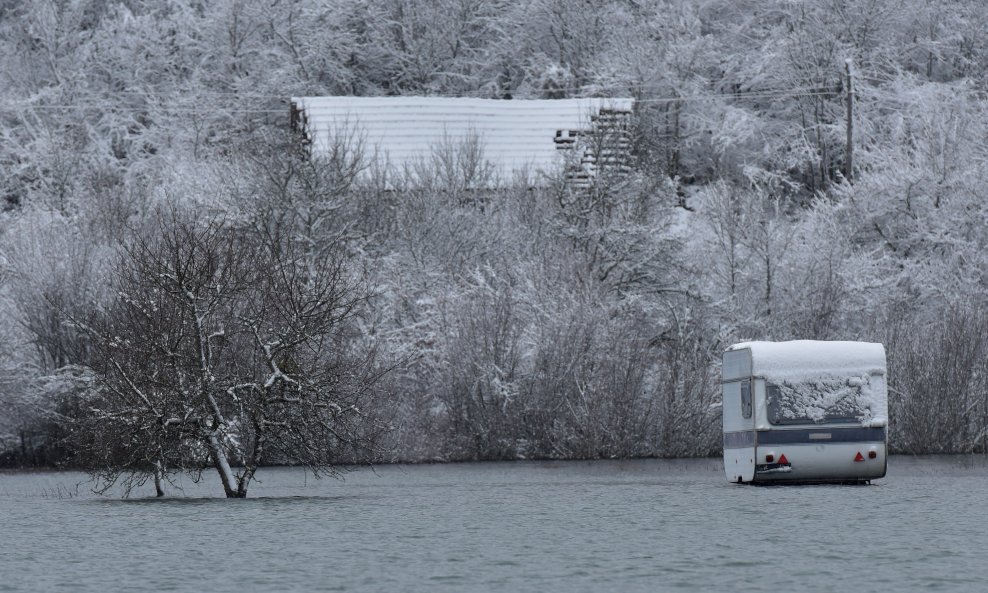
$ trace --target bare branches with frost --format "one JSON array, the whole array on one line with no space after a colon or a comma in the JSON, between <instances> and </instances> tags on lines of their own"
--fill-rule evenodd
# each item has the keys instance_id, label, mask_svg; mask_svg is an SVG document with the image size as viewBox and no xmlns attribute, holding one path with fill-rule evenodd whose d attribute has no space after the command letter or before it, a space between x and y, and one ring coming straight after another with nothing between
<instances>
[{"instance_id":1,"label":"bare branches with frost","mask_svg":"<svg viewBox=\"0 0 988 593\"><path fill-rule=\"evenodd\" d=\"M93 365L99 379L84 404L86 408L76 427L81 460L108 484L121 475L145 476L199 470L205 462L215 467L227 497L244 497L259 465L267 463L301 463L318 472L334 472L332 463L345 448L372 448L380 428L368 413L379 371L372 351L358 356L349 347L351 320L364 295L348 275L341 255L310 259L300 242L289 238L276 243L271 237L246 232L213 217L200 218L165 210L126 251L117 274L117 300L86 329L97 353Z\"/></svg>"}]
</instances>

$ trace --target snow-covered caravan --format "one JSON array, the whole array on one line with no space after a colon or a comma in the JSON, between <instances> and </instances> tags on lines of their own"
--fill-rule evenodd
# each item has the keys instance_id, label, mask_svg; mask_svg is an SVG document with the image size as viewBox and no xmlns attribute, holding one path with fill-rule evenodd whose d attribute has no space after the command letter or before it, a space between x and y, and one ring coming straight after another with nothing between
<instances>
[{"instance_id":1,"label":"snow-covered caravan","mask_svg":"<svg viewBox=\"0 0 988 593\"><path fill-rule=\"evenodd\" d=\"M883 345L875 343L827 341L791 341L787 342L749 342L732 345L724 354L722 367L724 460L727 478L732 482L777 483L851 482L865 483L885 476L887 467L887 408L886 357Z\"/></svg>"}]
</instances>

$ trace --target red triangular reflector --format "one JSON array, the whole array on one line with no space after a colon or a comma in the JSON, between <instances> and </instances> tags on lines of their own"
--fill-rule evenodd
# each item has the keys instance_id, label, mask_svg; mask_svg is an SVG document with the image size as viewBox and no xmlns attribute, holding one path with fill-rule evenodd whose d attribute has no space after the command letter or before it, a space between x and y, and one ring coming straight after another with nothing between
<instances>
[{"instance_id":1,"label":"red triangular reflector","mask_svg":"<svg viewBox=\"0 0 988 593\"><path fill-rule=\"evenodd\" d=\"M861 452L857 452L857 453L854 459L855 462L859 462L864 461L864 458Z\"/></svg>"},{"instance_id":2,"label":"red triangular reflector","mask_svg":"<svg viewBox=\"0 0 988 593\"><path fill-rule=\"evenodd\" d=\"M783 454L781 454L779 459L778 462L780 464L787 464L789 463L785 455Z\"/></svg>"}]
</instances>

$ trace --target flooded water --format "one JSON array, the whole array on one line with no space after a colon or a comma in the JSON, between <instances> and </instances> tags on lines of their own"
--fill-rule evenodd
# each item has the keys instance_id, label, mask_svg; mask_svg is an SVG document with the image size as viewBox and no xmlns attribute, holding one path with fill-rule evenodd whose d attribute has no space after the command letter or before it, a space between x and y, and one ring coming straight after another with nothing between
<instances>
[{"instance_id":1,"label":"flooded water","mask_svg":"<svg viewBox=\"0 0 988 593\"><path fill-rule=\"evenodd\" d=\"M988 463L980 458L892 458L888 477L871 486L752 487L726 483L719 461L539 462L380 467L348 474L345 481L315 479L298 469L265 470L247 500L223 500L210 473L199 486L186 481L165 500L149 498L150 486L126 499L93 496L83 474L0 474L0 591L421 591L846 591L979 590L988 580L988 515L984 503L988 485Z\"/></svg>"}]
</instances>

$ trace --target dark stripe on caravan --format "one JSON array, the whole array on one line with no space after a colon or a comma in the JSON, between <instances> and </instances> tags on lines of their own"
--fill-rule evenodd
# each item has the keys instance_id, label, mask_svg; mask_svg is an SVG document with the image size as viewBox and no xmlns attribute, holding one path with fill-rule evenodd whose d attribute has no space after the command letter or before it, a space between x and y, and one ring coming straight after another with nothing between
<instances>
[{"instance_id":1,"label":"dark stripe on caravan","mask_svg":"<svg viewBox=\"0 0 988 593\"><path fill-rule=\"evenodd\" d=\"M828 427L829 428L806 429L779 429L767 431L758 431L758 445L769 444L775 445L784 444L798 444L811 443L815 444L861 442L884 442L886 438L886 429L882 427L875 428L853 427L844 428Z\"/></svg>"},{"instance_id":2,"label":"dark stripe on caravan","mask_svg":"<svg viewBox=\"0 0 988 593\"><path fill-rule=\"evenodd\" d=\"M754 447L754 431L738 431L736 432L725 432L723 436L724 438L724 447L725 449Z\"/></svg>"},{"instance_id":3,"label":"dark stripe on caravan","mask_svg":"<svg viewBox=\"0 0 988 593\"><path fill-rule=\"evenodd\" d=\"M864 428L860 427L844 428L829 427L812 429L786 429L764 430L757 432L758 445L803 444L810 443L815 444L861 442L886 442L886 431L885 427L875 428ZM755 431L737 431L724 433L724 449L751 447L755 445Z\"/></svg>"}]
</instances>

